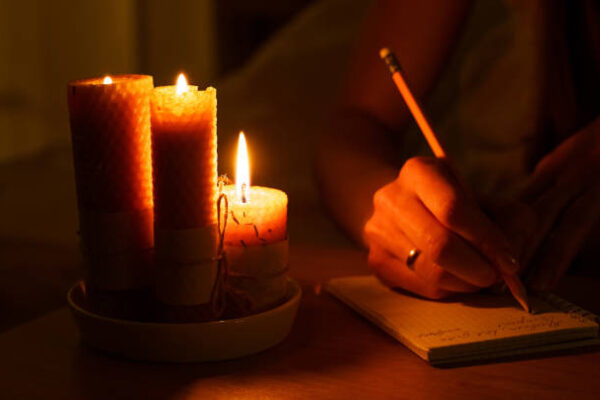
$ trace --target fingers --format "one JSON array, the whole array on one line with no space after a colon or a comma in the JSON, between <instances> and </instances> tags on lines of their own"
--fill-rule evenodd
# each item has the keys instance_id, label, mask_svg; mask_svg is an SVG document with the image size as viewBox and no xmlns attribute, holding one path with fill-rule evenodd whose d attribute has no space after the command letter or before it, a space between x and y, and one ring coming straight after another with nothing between
<instances>
[{"instance_id":1,"label":"fingers","mask_svg":"<svg viewBox=\"0 0 600 400\"><path fill-rule=\"evenodd\" d=\"M368 261L368 265L383 283L390 287L401 288L427 298L436 299L447 297L453 293L430 284L422 279L416 274L408 269L399 259L392 256L385 250L377 244L372 244L370 248Z\"/></svg>"},{"instance_id":2,"label":"fingers","mask_svg":"<svg viewBox=\"0 0 600 400\"><path fill-rule=\"evenodd\" d=\"M588 157L597 157L598 153L596 149L600 149L600 136L598 133L600 130L600 117L599 117L580 131L570 137L562 143L553 151L547 155L538 163L532 176L525 186L520 195L521 200L530 202L536 199L550 187L553 186L556 177L564 167L575 160Z\"/></svg>"},{"instance_id":3,"label":"fingers","mask_svg":"<svg viewBox=\"0 0 600 400\"><path fill-rule=\"evenodd\" d=\"M434 263L426 252L421 251L414 264L409 267L406 262L411 249L419 249L402 231L392 219L382 218L378 216L373 216L365 226L365 235L369 244L376 244L387 251L389 255L397 259L402 263L404 269L411 270L431 285L438 286L443 289L455 292L474 292L481 288L473 285L449 273L444 269Z\"/></svg>"},{"instance_id":4,"label":"fingers","mask_svg":"<svg viewBox=\"0 0 600 400\"><path fill-rule=\"evenodd\" d=\"M579 173L579 168L574 167L569 171L561 175L551 187L532 203L534 209L538 216L538 222L535 233L530 240L527 249L522 256L522 264L529 265L533 257L539 249L541 244L555 224L561 213L568 205L581 191L587 178L584 174Z\"/></svg>"},{"instance_id":5,"label":"fingers","mask_svg":"<svg viewBox=\"0 0 600 400\"><path fill-rule=\"evenodd\" d=\"M397 207L389 207L389 218L395 221L402 229L406 236L433 263L440 266L450 273L474 286L483 287L489 286L497 280L498 274L490 264L478 252L459 237L440 224L436 219L423 205L416 197L407 195L396 199ZM381 198L377 202L388 202L389 198ZM376 208L382 205L378 204Z\"/></svg>"},{"instance_id":6,"label":"fingers","mask_svg":"<svg viewBox=\"0 0 600 400\"><path fill-rule=\"evenodd\" d=\"M421 294L425 295L423 290L427 289L427 297L438 296L442 294L432 292L437 288L449 292L475 292L481 288L470 284L449 273L432 262L425 252L421 253L410 268L406 262L411 249L418 248L412 241L408 239L395 220L391 218L386 218L384 214L376 212L365 226L365 237L371 248L371 256L380 260L378 267L372 266L375 270L382 269L379 273L386 280L388 284L393 283L407 290L413 290L408 285L414 285L412 275L417 275L424 286L420 286ZM401 271L390 270L390 263L396 265ZM411 276L411 280L406 280L407 276ZM383 263L387 263L384 267Z\"/></svg>"},{"instance_id":7,"label":"fingers","mask_svg":"<svg viewBox=\"0 0 600 400\"><path fill-rule=\"evenodd\" d=\"M423 204L444 227L457 234L468 242L497 267L506 273L513 274L518 270L518 263L509 241L498 227L483 213L473 197L466 193L457 181L452 177L452 173L444 163L434 159L416 158L408 161L403 168L400 178L405 180L406 184L412 188Z\"/></svg>"},{"instance_id":8,"label":"fingers","mask_svg":"<svg viewBox=\"0 0 600 400\"><path fill-rule=\"evenodd\" d=\"M473 198L466 194L444 163L438 160L417 158L406 163L397 180L377 191L374 197L374 214L365 227L365 237L370 246L369 263L379 277L389 285L401 287L430 298L438 298L454 292L472 292L492 285L501 278L497 268L509 273L515 273L516 266L509 251L510 245L500 230L483 213ZM411 270L406 266L406 258L413 247L422 251Z\"/></svg>"},{"instance_id":9,"label":"fingers","mask_svg":"<svg viewBox=\"0 0 600 400\"><path fill-rule=\"evenodd\" d=\"M520 198L532 205L538 215L538 227L522 257L522 262L533 269L528 275L536 277L539 286L549 285L555 280L553 271L566 269L572 258L569 253L578 251L563 246L562 241L574 247L578 247L575 243L582 241L578 236L581 230L572 232L568 238L559 232L567 227L568 223L565 218L571 208L577 204L576 209L587 201L578 197L585 191L589 192L584 197L591 196L589 191L598 186L598 176L600 172L600 117L573 135L540 161ZM564 257L569 261L551 261L549 254L553 257Z\"/></svg>"},{"instance_id":10,"label":"fingers","mask_svg":"<svg viewBox=\"0 0 600 400\"><path fill-rule=\"evenodd\" d=\"M574 201L562 215L552 233L547 237L536 261L536 273L531 281L531 286L537 290L547 290L555 286L566 271L589 233L600 220L600 188L596 186L583 194Z\"/></svg>"},{"instance_id":11,"label":"fingers","mask_svg":"<svg viewBox=\"0 0 600 400\"><path fill-rule=\"evenodd\" d=\"M431 282L436 286L443 290L460 293L473 293L481 290L483 288L471 284L446 271L446 270L433 263L427 258L423 256L423 262L415 266L415 273L427 282Z\"/></svg>"},{"instance_id":12,"label":"fingers","mask_svg":"<svg viewBox=\"0 0 600 400\"><path fill-rule=\"evenodd\" d=\"M364 228L366 240L369 244L376 243L388 251L393 256L401 260L406 261L408 255L411 249L418 248L415 244L408 239L395 221L380 214L376 213L367 223ZM418 265L423 259L420 255L416 260L414 266Z\"/></svg>"},{"instance_id":13,"label":"fingers","mask_svg":"<svg viewBox=\"0 0 600 400\"><path fill-rule=\"evenodd\" d=\"M439 280L435 281L428 278L426 280L418 274L407 267L404 261L397 258L392 255L384 248L375 243L370 247L368 263L370 267L382 282L391 287L401 288L430 299L439 299L447 297L457 292L474 292L481 289L468 284L449 274L441 268L437 267L440 272L438 276Z\"/></svg>"}]
</instances>

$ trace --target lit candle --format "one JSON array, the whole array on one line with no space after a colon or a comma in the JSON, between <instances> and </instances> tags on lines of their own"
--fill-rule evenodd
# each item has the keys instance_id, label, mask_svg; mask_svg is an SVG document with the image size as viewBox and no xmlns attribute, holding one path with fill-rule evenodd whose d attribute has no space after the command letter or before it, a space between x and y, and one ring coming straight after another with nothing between
<instances>
[{"instance_id":1,"label":"lit candle","mask_svg":"<svg viewBox=\"0 0 600 400\"><path fill-rule=\"evenodd\" d=\"M216 203L217 177L216 90L210 87L203 91L189 84L181 73L175 86L155 87L151 99L152 151L154 186L155 244L157 268L156 293L161 302L171 305L198 305L210 303L218 271L214 258L217 254Z\"/></svg>"},{"instance_id":2,"label":"lit candle","mask_svg":"<svg viewBox=\"0 0 600 400\"><path fill-rule=\"evenodd\" d=\"M87 280L88 286L109 290L126 290L150 284L151 249L153 245L152 186L149 101L153 86L153 77L142 75L119 75L75 81L68 84L68 101L70 118L82 248L88 275Z\"/></svg>"},{"instance_id":3,"label":"lit candle","mask_svg":"<svg viewBox=\"0 0 600 400\"><path fill-rule=\"evenodd\" d=\"M216 223L215 203L216 199L217 159L216 114L216 89L209 87L205 91L198 90L197 86L188 85L183 74L179 74L176 85L155 88L151 99L152 121L152 150L154 178L155 220L157 229L182 229L202 227Z\"/></svg>"},{"instance_id":4,"label":"lit candle","mask_svg":"<svg viewBox=\"0 0 600 400\"><path fill-rule=\"evenodd\" d=\"M284 240L287 235L287 195L282 191L271 188L256 186L250 186L249 171L249 161L246 140L242 131L239 136L235 185L229 185L224 188L229 200L229 216L228 227L225 234L225 244L229 246L249 246L264 245Z\"/></svg>"},{"instance_id":5,"label":"lit candle","mask_svg":"<svg viewBox=\"0 0 600 400\"><path fill-rule=\"evenodd\" d=\"M230 274L229 280L232 286L245 296L249 302L249 311L257 311L273 305L285 295L286 285L285 273L287 269L288 259L287 224L287 195L282 191L271 188L250 185L249 160L245 137L242 131L239 136L235 185L227 185L222 190L228 196L229 210L225 240L225 244Z\"/></svg>"}]
</instances>

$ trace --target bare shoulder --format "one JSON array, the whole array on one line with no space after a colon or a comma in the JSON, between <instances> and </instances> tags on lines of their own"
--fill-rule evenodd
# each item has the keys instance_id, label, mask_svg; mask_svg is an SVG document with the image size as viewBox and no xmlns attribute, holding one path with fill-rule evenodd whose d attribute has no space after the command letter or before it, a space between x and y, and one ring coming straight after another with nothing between
<instances>
[{"instance_id":1,"label":"bare shoulder","mask_svg":"<svg viewBox=\"0 0 600 400\"><path fill-rule=\"evenodd\" d=\"M435 0L380 0L375 2L371 8L356 48L354 57L349 68L346 90L342 107L357 109L370 114L390 129L400 129L409 118L401 99L396 92L378 56L381 47L389 47L395 51L416 95L422 98L434 84L450 51L455 43L470 6L470 0L443 1Z\"/></svg>"}]
</instances>

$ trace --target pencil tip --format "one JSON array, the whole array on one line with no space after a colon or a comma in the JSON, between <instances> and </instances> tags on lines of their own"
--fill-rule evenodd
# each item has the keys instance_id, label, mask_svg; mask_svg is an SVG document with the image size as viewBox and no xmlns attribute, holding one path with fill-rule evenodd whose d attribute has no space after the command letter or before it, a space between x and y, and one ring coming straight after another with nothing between
<instances>
[{"instance_id":1,"label":"pencil tip","mask_svg":"<svg viewBox=\"0 0 600 400\"><path fill-rule=\"evenodd\" d=\"M381 58L383 59L390 55L391 52L389 48L385 47L384 47L382 48L381 49L379 53L380 57Z\"/></svg>"},{"instance_id":2,"label":"pencil tip","mask_svg":"<svg viewBox=\"0 0 600 400\"><path fill-rule=\"evenodd\" d=\"M532 314L533 314L533 310L532 308L526 299L519 299L519 302L520 304L527 313Z\"/></svg>"}]
</instances>

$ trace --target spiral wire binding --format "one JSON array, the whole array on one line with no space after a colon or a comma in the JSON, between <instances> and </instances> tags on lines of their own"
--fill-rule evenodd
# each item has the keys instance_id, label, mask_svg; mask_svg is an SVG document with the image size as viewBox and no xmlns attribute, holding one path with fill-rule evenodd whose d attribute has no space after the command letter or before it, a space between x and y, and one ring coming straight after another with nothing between
<instances>
[{"instance_id":1,"label":"spiral wire binding","mask_svg":"<svg viewBox=\"0 0 600 400\"><path fill-rule=\"evenodd\" d=\"M228 269L227 262L224 250L224 237L226 229L228 216L228 198L220 189L217 203L217 225L219 238L219 242L217 256L213 259L218 261L217 277L211 296L211 301L214 315L221 315L225 308L226 288L226 282L228 274ZM222 214L222 208L224 208L224 212Z\"/></svg>"},{"instance_id":2,"label":"spiral wire binding","mask_svg":"<svg viewBox=\"0 0 600 400\"><path fill-rule=\"evenodd\" d=\"M558 296L549 292L544 293L536 293L537 296L548 303L554 306L567 313L571 316L576 318L578 317L595 323L599 323L599 317L595 314L580 307Z\"/></svg>"}]
</instances>

